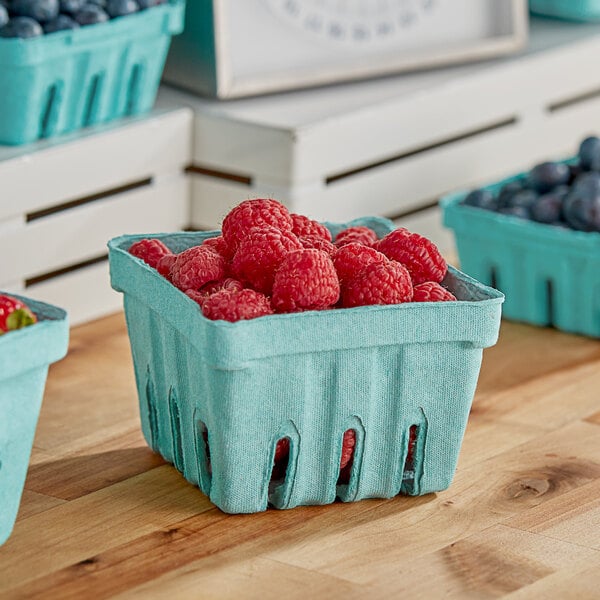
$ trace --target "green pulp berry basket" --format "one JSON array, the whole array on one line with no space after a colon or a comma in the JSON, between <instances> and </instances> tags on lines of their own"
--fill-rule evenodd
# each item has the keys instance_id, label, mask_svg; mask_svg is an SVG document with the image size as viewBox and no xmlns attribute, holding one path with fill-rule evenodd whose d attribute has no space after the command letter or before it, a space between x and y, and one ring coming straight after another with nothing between
<instances>
[{"instance_id":1,"label":"green pulp berry basket","mask_svg":"<svg viewBox=\"0 0 600 600\"><path fill-rule=\"evenodd\" d=\"M22 495L45 385L49 364L59 360L66 355L69 335L67 316L62 309L26 298L21 298L37 316L38 323L0 336L0 439L0 545L4 543L13 529Z\"/></svg>"},{"instance_id":2,"label":"green pulp berry basket","mask_svg":"<svg viewBox=\"0 0 600 600\"><path fill-rule=\"evenodd\" d=\"M567 332L600 337L600 233L575 231L564 227L543 224L461 204L468 192L459 192L443 199L444 223L454 231L461 269L484 283L500 289L507 297L502 311L505 318L541 326L552 326ZM504 184L527 176L523 173L484 188L496 194Z\"/></svg>"},{"instance_id":3,"label":"green pulp berry basket","mask_svg":"<svg viewBox=\"0 0 600 600\"><path fill-rule=\"evenodd\" d=\"M251 513L265 510L269 505L279 508L332 503L338 496L342 501L392 497L401 492L415 496L444 489L451 483L478 377L483 349L497 341L503 295L450 268L445 283L461 301L364 307L277 315L233 323L205 319L196 303L126 250L144 235L118 237L109 243L112 287L124 293L124 304L134 363L144 433L148 443L226 513ZM338 482L343 433L354 428L356 443L350 478L345 484ZM177 253L220 232L159 234L156 237ZM282 437L290 440L290 454L284 481L269 485L276 445ZM366 218L344 225L327 224L334 234L346 226L362 224L374 228L381 237L395 227L386 219ZM416 425L416 441L413 459L407 462L409 430Z\"/></svg>"},{"instance_id":4,"label":"green pulp berry basket","mask_svg":"<svg viewBox=\"0 0 600 600\"><path fill-rule=\"evenodd\" d=\"M51 34L32 39L0 39L0 144L17 145L55 136L125 116L141 114L152 109L172 36L182 31L185 6L185 0L171 0L168 4L158 6L104 23Z\"/></svg>"},{"instance_id":5,"label":"green pulp berry basket","mask_svg":"<svg viewBox=\"0 0 600 600\"><path fill-rule=\"evenodd\" d=\"M531 12L538 15L547 16L576 21L600 21L600 0L530 0L529 4Z\"/></svg>"}]
</instances>

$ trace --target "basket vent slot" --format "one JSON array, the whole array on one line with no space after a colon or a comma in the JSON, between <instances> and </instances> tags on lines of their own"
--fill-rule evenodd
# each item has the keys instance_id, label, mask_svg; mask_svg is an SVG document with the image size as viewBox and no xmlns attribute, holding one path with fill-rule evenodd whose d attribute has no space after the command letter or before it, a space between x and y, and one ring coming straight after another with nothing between
<instances>
[{"instance_id":1,"label":"basket vent slot","mask_svg":"<svg viewBox=\"0 0 600 600\"><path fill-rule=\"evenodd\" d=\"M409 427L406 446L401 488L400 492L404 494L415 495L419 494L419 485L423 470L424 455L426 432L426 423L424 420L422 423L414 424Z\"/></svg>"},{"instance_id":2,"label":"basket vent slot","mask_svg":"<svg viewBox=\"0 0 600 600\"><path fill-rule=\"evenodd\" d=\"M130 74L127 91L127 97L125 109L125 115L131 115L135 113L139 104L140 92L143 71L143 67L140 63L133 65Z\"/></svg>"},{"instance_id":3,"label":"basket vent slot","mask_svg":"<svg viewBox=\"0 0 600 600\"><path fill-rule=\"evenodd\" d=\"M351 478L354 462L357 434L354 429L350 429L345 431L342 442L342 449L339 474L337 482L337 486L349 484Z\"/></svg>"},{"instance_id":4,"label":"basket vent slot","mask_svg":"<svg viewBox=\"0 0 600 600\"><path fill-rule=\"evenodd\" d=\"M97 119L98 108L104 74L102 73L98 73L92 77L89 84L87 97L84 112L82 126L86 127L94 124Z\"/></svg>"},{"instance_id":5,"label":"basket vent slot","mask_svg":"<svg viewBox=\"0 0 600 600\"><path fill-rule=\"evenodd\" d=\"M155 403L155 398L152 380L150 376L149 367L147 372L146 395L146 407L151 438L150 445L154 451L158 451L158 440L159 436L158 427L158 418Z\"/></svg>"},{"instance_id":6,"label":"basket vent slot","mask_svg":"<svg viewBox=\"0 0 600 600\"><path fill-rule=\"evenodd\" d=\"M283 437L277 441L275 449L274 457L269 486L269 501L272 501L276 490L285 484L288 473L288 470L290 458L291 441L289 437Z\"/></svg>"},{"instance_id":7,"label":"basket vent slot","mask_svg":"<svg viewBox=\"0 0 600 600\"><path fill-rule=\"evenodd\" d=\"M48 88L47 97L40 125L40 132L39 136L41 139L49 137L52 134L56 124L60 102L59 90L60 84L56 83Z\"/></svg>"},{"instance_id":8,"label":"basket vent slot","mask_svg":"<svg viewBox=\"0 0 600 600\"><path fill-rule=\"evenodd\" d=\"M555 324L555 303L554 282L549 278L546 282L547 313L548 324L554 326Z\"/></svg>"},{"instance_id":9,"label":"basket vent slot","mask_svg":"<svg viewBox=\"0 0 600 600\"><path fill-rule=\"evenodd\" d=\"M197 420L197 457L200 473L200 478L201 488L204 493L209 495L212 477L212 470L210 450L209 435L207 425L201 420Z\"/></svg>"},{"instance_id":10,"label":"basket vent slot","mask_svg":"<svg viewBox=\"0 0 600 600\"><path fill-rule=\"evenodd\" d=\"M171 388L169 395L169 402L171 421L171 426L173 445L173 462L175 467L181 472L184 470L183 449L181 427L181 420L180 411L175 392Z\"/></svg>"}]
</instances>

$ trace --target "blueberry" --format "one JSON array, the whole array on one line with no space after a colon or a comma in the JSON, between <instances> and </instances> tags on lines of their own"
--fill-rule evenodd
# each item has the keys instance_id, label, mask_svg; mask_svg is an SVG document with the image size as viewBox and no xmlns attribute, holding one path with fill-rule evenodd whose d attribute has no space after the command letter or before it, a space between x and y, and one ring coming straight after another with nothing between
<instances>
[{"instance_id":1,"label":"blueberry","mask_svg":"<svg viewBox=\"0 0 600 600\"><path fill-rule=\"evenodd\" d=\"M574 229L585 231L600 231L600 191L588 189L581 187L572 189L565 199L563 210L564 217L568 224Z\"/></svg>"},{"instance_id":2,"label":"blueberry","mask_svg":"<svg viewBox=\"0 0 600 600\"><path fill-rule=\"evenodd\" d=\"M570 175L568 184L572 184L575 179L580 175L581 175L583 171L582 167L578 164L574 165L569 165L569 169Z\"/></svg>"},{"instance_id":3,"label":"blueberry","mask_svg":"<svg viewBox=\"0 0 600 600\"><path fill-rule=\"evenodd\" d=\"M0 37L9 38L31 38L43 35L43 30L40 24L35 20L28 17L15 17L10 19L8 23L0 30Z\"/></svg>"},{"instance_id":4,"label":"blueberry","mask_svg":"<svg viewBox=\"0 0 600 600\"><path fill-rule=\"evenodd\" d=\"M139 11L139 6L136 0L107 0L107 11L111 18L129 15Z\"/></svg>"},{"instance_id":5,"label":"blueberry","mask_svg":"<svg viewBox=\"0 0 600 600\"><path fill-rule=\"evenodd\" d=\"M14 15L19 16L28 17L34 19L39 23L44 23L54 19L59 15L59 0L13 0L11 4L11 11Z\"/></svg>"},{"instance_id":6,"label":"blueberry","mask_svg":"<svg viewBox=\"0 0 600 600\"><path fill-rule=\"evenodd\" d=\"M524 189L507 198L505 206L502 208L523 208L529 211L533 205L537 202L539 195L535 191L531 190Z\"/></svg>"},{"instance_id":7,"label":"blueberry","mask_svg":"<svg viewBox=\"0 0 600 600\"><path fill-rule=\"evenodd\" d=\"M467 195L463 201L464 204L489 210L497 210L497 201L494 196L490 191L482 189L478 189L473 191L472 191Z\"/></svg>"},{"instance_id":8,"label":"blueberry","mask_svg":"<svg viewBox=\"0 0 600 600\"><path fill-rule=\"evenodd\" d=\"M571 189L567 186L560 186L544 195L540 196L537 202L531 207L530 211L532 219L539 222L549 224L554 224L561 220L564 199L569 193Z\"/></svg>"},{"instance_id":9,"label":"blueberry","mask_svg":"<svg viewBox=\"0 0 600 600\"><path fill-rule=\"evenodd\" d=\"M137 2L141 10L143 10L166 3L166 0L137 0Z\"/></svg>"},{"instance_id":10,"label":"blueberry","mask_svg":"<svg viewBox=\"0 0 600 600\"><path fill-rule=\"evenodd\" d=\"M592 136L583 140L579 149L579 158L581 167L585 170L589 171L591 170L596 171L600 170L600 138Z\"/></svg>"},{"instance_id":11,"label":"blueberry","mask_svg":"<svg viewBox=\"0 0 600 600\"><path fill-rule=\"evenodd\" d=\"M79 23L78 23L72 18L64 14L60 14L57 18L45 24L43 28L45 33L51 33L65 30L76 29L80 27Z\"/></svg>"},{"instance_id":12,"label":"blueberry","mask_svg":"<svg viewBox=\"0 0 600 600\"><path fill-rule=\"evenodd\" d=\"M524 219L530 219L530 213L528 209L522 206L515 206L513 207L503 207L498 210L499 213Z\"/></svg>"},{"instance_id":13,"label":"blueberry","mask_svg":"<svg viewBox=\"0 0 600 600\"><path fill-rule=\"evenodd\" d=\"M520 192L524 189L524 185L522 180L515 180L504 185L500 190L498 197L498 207L505 207L509 205L508 203L511 197Z\"/></svg>"},{"instance_id":14,"label":"blueberry","mask_svg":"<svg viewBox=\"0 0 600 600\"><path fill-rule=\"evenodd\" d=\"M60 12L64 14L72 15L76 13L87 3L86 0L60 0Z\"/></svg>"},{"instance_id":15,"label":"blueberry","mask_svg":"<svg viewBox=\"0 0 600 600\"><path fill-rule=\"evenodd\" d=\"M570 177L570 171L568 166L562 163L548 162L544 162L534 167L529 174L528 181L531 188L541 193L545 193L560 185L567 184Z\"/></svg>"},{"instance_id":16,"label":"blueberry","mask_svg":"<svg viewBox=\"0 0 600 600\"><path fill-rule=\"evenodd\" d=\"M592 172L586 172L577 177L573 183L573 190L580 190L589 195L600 194L600 173Z\"/></svg>"},{"instance_id":17,"label":"blueberry","mask_svg":"<svg viewBox=\"0 0 600 600\"><path fill-rule=\"evenodd\" d=\"M2 5L0 5L0 28L4 27L8 22L9 18L7 9Z\"/></svg>"},{"instance_id":18,"label":"blueberry","mask_svg":"<svg viewBox=\"0 0 600 600\"><path fill-rule=\"evenodd\" d=\"M106 10L107 2L107 0L87 0L86 4L92 4L100 7Z\"/></svg>"},{"instance_id":19,"label":"blueberry","mask_svg":"<svg viewBox=\"0 0 600 600\"><path fill-rule=\"evenodd\" d=\"M109 20L109 16L101 7L88 3L73 16L79 25L83 26L92 25L105 22Z\"/></svg>"}]
</instances>

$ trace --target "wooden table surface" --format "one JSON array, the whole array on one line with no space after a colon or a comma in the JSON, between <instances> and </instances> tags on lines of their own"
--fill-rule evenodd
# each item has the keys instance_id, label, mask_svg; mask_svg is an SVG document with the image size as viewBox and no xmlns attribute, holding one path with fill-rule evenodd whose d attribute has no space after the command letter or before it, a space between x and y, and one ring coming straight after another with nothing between
<instances>
[{"instance_id":1,"label":"wooden table surface","mask_svg":"<svg viewBox=\"0 0 600 600\"><path fill-rule=\"evenodd\" d=\"M108 598L402 598L408 592L411 598L600 598L600 341L504 322L498 346L485 351L482 372L455 480L448 491L417 498L404 497L236 516L225 515L146 446L141 435L132 366L123 318L120 314L74 329L68 358L51 367L20 514L12 536L0 550L0 598Z\"/></svg>"}]
</instances>

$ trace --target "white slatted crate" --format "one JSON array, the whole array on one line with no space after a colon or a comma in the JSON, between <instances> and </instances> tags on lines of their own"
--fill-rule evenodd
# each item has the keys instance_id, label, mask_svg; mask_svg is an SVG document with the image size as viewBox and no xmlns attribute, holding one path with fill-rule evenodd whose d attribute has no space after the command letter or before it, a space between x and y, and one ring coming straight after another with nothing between
<instances>
[{"instance_id":1,"label":"white slatted crate","mask_svg":"<svg viewBox=\"0 0 600 600\"><path fill-rule=\"evenodd\" d=\"M413 226L430 236L444 248L451 244L440 223L437 201L445 192L498 178L523 169L541 159L572 154L580 137L600 128L600 73L595 62L600 50L600 29L594 25L577 25L533 19L530 48L519 56L461 67L265 97L222 102L199 98L163 87L158 103L164 106L189 105L195 112L195 139L192 159L192 225L204 228L215 228L230 207L247 197L272 196L285 202L291 209L319 219L342 221L369 213L399 218L399 223Z\"/></svg>"},{"instance_id":2,"label":"white slatted crate","mask_svg":"<svg viewBox=\"0 0 600 600\"><path fill-rule=\"evenodd\" d=\"M64 307L69 311L71 323L79 323L119 310L122 303L120 296L112 291L109 282L106 242L111 238L124 233L172 231L184 228L190 223L190 188L185 169L191 158L192 114L187 108L157 112L146 118L133 119L53 141L16 148L0 147L0 179L4 191L0 198L0 256L4 257L0 264L0 289L17 292L26 290L27 295Z\"/></svg>"}]
</instances>

